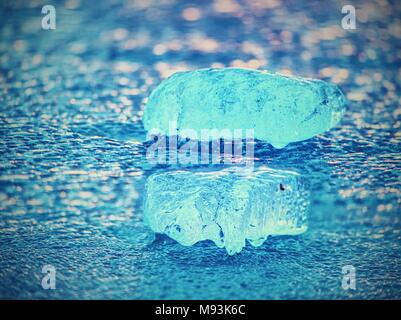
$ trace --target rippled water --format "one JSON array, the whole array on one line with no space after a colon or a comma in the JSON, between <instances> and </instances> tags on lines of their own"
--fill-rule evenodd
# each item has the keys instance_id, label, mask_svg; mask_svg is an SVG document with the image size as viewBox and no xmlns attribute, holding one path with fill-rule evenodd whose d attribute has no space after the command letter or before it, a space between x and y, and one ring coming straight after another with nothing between
<instances>
[{"instance_id":1,"label":"rippled water","mask_svg":"<svg viewBox=\"0 0 401 320\"><path fill-rule=\"evenodd\" d=\"M40 9L46 1L1 1L0 22L0 298L199 298L297 299L302 298L401 298L401 222L400 218L401 156L401 93L401 7L398 1L353 1L357 8L357 30L341 29L341 1L259 1L219 0L194 3L170 0L156 1L84 1L70 0L56 3L57 30L42 30ZM167 168L150 166L145 160L144 134L140 120L146 97L161 80L176 71L211 66L243 66L324 79L340 85L350 102L344 119L336 129L307 141L279 150L260 144L256 150L258 163L279 169L294 170L302 174L310 183L312 201L308 232L300 236L271 238L258 248L247 247L239 254L231 257L210 243L200 243L191 247L184 247L169 239L154 236L142 225L142 205L144 184L149 174ZM57 272L57 290L45 290L41 288L42 265L55 265ZM342 270L346 264L356 267L356 290L342 290Z\"/></svg>"}]
</instances>

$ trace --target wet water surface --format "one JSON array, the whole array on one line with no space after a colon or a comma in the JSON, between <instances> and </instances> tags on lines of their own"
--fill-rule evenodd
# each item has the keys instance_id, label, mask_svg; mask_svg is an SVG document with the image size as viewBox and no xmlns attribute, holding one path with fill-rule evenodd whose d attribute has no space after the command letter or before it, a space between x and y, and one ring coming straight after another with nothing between
<instances>
[{"instance_id":1,"label":"wet water surface","mask_svg":"<svg viewBox=\"0 0 401 320\"><path fill-rule=\"evenodd\" d=\"M401 7L398 1L354 1L357 8L357 30L341 29L341 1L257 1L219 0L194 3L173 1L86 1L68 0L56 4L57 30L41 30L41 1L1 1L0 10L0 298L55 298L266 299L401 298L401 222L400 218L401 174L401 93ZM269 238L260 248L248 246L239 254L232 256L207 241L186 248L167 238L153 235L142 223L142 204L146 178L152 173L170 168L166 166L152 166L147 163L141 118L146 99L159 82L175 71L224 66L248 67L323 79L338 84L350 101L344 119L334 130L278 151L261 143L255 149L258 164L277 169L296 171L309 181L311 206L308 231L302 235ZM57 290L44 290L41 285L43 266L49 264L57 269ZM342 267L352 265L356 270L356 290L342 290Z\"/></svg>"}]
</instances>

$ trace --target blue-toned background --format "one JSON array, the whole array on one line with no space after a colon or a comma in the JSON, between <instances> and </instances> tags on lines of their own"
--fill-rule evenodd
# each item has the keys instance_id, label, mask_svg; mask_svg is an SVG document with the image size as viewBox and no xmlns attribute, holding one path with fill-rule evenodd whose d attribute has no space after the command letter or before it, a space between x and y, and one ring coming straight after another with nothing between
<instances>
[{"instance_id":1,"label":"blue-toned background","mask_svg":"<svg viewBox=\"0 0 401 320\"><path fill-rule=\"evenodd\" d=\"M57 2L47 1L1 1L0 11L0 298L70 298L253 299L294 299L401 298L401 145L401 18L400 1L346 1L222 0L191 2L174 0L98 1L69 0ZM200 243L192 247L184 247L160 236L154 241L151 233L142 224L142 201L146 177L157 169L146 164L141 117L146 98L160 81L176 71L211 66L240 66L325 79L340 85L350 102L344 119L336 129L305 142L294 144L278 152L262 145L257 152L258 161L274 168L296 170L310 182L312 204L308 231L301 236L272 238L259 248L247 248L233 258L210 243ZM57 30L41 30L41 7L46 4L54 4L57 16ZM357 10L357 30L344 30L341 26L343 4L353 4ZM43 290L41 267L47 263L57 268L57 290ZM350 264L356 268L356 290L343 291L341 268Z\"/></svg>"}]
</instances>

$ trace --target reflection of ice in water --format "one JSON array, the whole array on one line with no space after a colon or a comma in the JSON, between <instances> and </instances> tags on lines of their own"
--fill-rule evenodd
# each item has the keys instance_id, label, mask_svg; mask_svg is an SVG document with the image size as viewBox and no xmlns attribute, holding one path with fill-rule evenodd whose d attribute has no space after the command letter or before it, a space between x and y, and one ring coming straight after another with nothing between
<instances>
[{"instance_id":1,"label":"reflection of ice in water","mask_svg":"<svg viewBox=\"0 0 401 320\"><path fill-rule=\"evenodd\" d=\"M145 206L144 210L146 223L156 232L164 233L184 245L192 245L201 240L211 240L219 247L225 247L230 255L240 252L245 245L246 239L254 246L260 246L269 235L294 235L304 232L307 227L308 194L298 174L293 172L274 170L263 167L253 171L244 171L231 168L218 171L171 171L152 174L147 181Z\"/></svg>"}]
</instances>

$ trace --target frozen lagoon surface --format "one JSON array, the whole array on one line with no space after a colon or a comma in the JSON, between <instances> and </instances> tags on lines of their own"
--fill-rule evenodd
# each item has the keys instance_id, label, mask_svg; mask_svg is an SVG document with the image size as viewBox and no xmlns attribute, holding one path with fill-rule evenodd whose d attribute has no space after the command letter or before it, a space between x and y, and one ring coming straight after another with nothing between
<instances>
[{"instance_id":1,"label":"frozen lagoon surface","mask_svg":"<svg viewBox=\"0 0 401 320\"><path fill-rule=\"evenodd\" d=\"M277 1L273 7L256 6L250 1L238 1L236 6L222 5L220 1L206 1L195 10L188 10L192 3L179 4L173 1L158 6L155 2L144 5L139 2L61 2L57 5L57 30L45 31L40 29L40 6L25 7L22 2L2 1L0 13L0 122L0 298L66 298L257 299L278 299L401 298L400 141L400 59L397 53L400 47L400 5L373 1L353 2L362 14L356 30L343 30L340 25L342 7L336 2L309 1L305 3ZM279 170L295 171L308 181L311 201L308 231L298 236L280 236L269 238L259 247L246 246L241 253L231 256L207 240L188 247L160 235L156 239L143 224L142 205L146 180L150 175L172 169L188 170L192 169L146 165L141 120L144 101L159 82L175 71L205 68L212 66L245 66L321 79L340 85L350 103L341 123L335 129L311 139L276 150L265 144L258 145L255 163ZM57 290L42 290L42 266L53 264L57 271ZM353 265L356 269L357 290L342 290L342 266Z\"/></svg>"}]
</instances>

